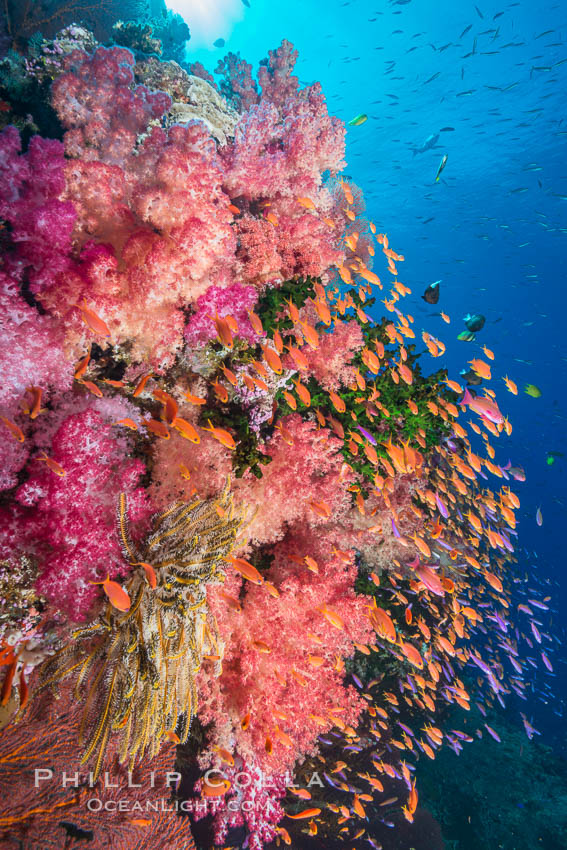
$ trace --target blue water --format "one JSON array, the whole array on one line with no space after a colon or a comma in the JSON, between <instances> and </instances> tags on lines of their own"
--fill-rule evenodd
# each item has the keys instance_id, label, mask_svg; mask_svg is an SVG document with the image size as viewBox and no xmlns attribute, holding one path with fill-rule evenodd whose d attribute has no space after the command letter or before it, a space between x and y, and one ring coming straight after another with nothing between
<instances>
[{"instance_id":1,"label":"blue water","mask_svg":"<svg viewBox=\"0 0 567 850\"><path fill-rule=\"evenodd\" d=\"M239 1L220 3L216 24L205 27L192 0L172 0L171 7L184 14L194 34L188 45L188 61L200 60L210 71L226 51L238 52L254 65L287 37L300 52L296 72L304 84L320 80L331 112L346 121L364 111L369 117L364 125L347 129L347 173L364 191L369 216L389 235L390 243L406 257L401 279L414 290L410 306L418 327L440 336L448 346L445 359L454 379L485 343L497 355L492 369L500 405L515 426L511 436L494 440L498 463L509 460L526 468L527 482L514 485L522 504L519 513L519 568L535 565L538 581L550 583L556 637L564 640L563 613L567 607L567 580L564 575L564 531L567 519L567 456L546 464L548 451L565 452L567 347L565 343L567 200L567 121L565 117L567 82L567 8L561 3L480 2L479 8L465 0L398 0L393 2L289 0L283 5L263 0L251 0L250 10ZM567 750L563 729L567 682L564 645L555 645L553 699L533 691L528 708L544 742L565 757ZM473 343L456 340L468 311L485 314L488 321ZM418 297L433 280L442 279L440 304L432 308ZM520 388L517 398L505 391L502 376L509 375ZM521 391L526 382L538 385L543 395L535 400ZM435 148L413 155L429 136L440 133ZM433 181L443 153L449 160L438 184ZM452 318L450 327L433 314L442 309ZM211 45L220 36L227 42L220 51ZM543 526L536 525L535 513L541 505Z\"/></svg>"}]
</instances>

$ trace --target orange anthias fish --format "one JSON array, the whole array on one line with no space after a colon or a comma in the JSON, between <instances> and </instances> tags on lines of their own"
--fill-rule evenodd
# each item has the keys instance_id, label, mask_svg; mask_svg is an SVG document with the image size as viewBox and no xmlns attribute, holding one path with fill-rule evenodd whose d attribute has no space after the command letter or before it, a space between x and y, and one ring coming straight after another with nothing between
<instances>
[{"instance_id":1,"label":"orange anthias fish","mask_svg":"<svg viewBox=\"0 0 567 850\"><path fill-rule=\"evenodd\" d=\"M341 413L345 412L346 408L344 400L333 391L331 390L329 394L330 399L337 412Z\"/></svg>"},{"instance_id":2,"label":"orange anthias fish","mask_svg":"<svg viewBox=\"0 0 567 850\"><path fill-rule=\"evenodd\" d=\"M174 421L177 415L178 409L178 405L175 399L168 393L158 388L153 390L153 395L163 406L162 417L170 426Z\"/></svg>"},{"instance_id":3,"label":"orange anthias fish","mask_svg":"<svg viewBox=\"0 0 567 850\"><path fill-rule=\"evenodd\" d=\"M224 795L231 787L231 782L227 779L223 779L218 783L210 784L205 781L203 784L202 792L203 796L212 797Z\"/></svg>"},{"instance_id":4,"label":"orange anthias fish","mask_svg":"<svg viewBox=\"0 0 567 850\"><path fill-rule=\"evenodd\" d=\"M243 559L230 556L224 559L229 561L236 572L240 573L245 578L255 584L261 585L264 581L263 577L253 565L244 559Z\"/></svg>"},{"instance_id":5,"label":"orange anthias fish","mask_svg":"<svg viewBox=\"0 0 567 850\"><path fill-rule=\"evenodd\" d=\"M42 456L37 457L37 461L38 460L46 463L47 467L53 472L60 477L64 477L66 474L66 472L61 465L51 458L46 455L45 451L42 451Z\"/></svg>"},{"instance_id":6,"label":"orange anthias fish","mask_svg":"<svg viewBox=\"0 0 567 850\"><path fill-rule=\"evenodd\" d=\"M210 420L207 420L209 424L209 428L203 428L203 430L210 431L213 437L219 441L222 445L231 450L236 449L236 444L231 434L225 429L213 426Z\"/></svg>"},{"instance_id":7,"label":"orange anthias fish","mask_svg":"<svg viewBox=\"0 0 567 850\"><path fill-rule=\"evenodd\" d=\"M504 380L507 388L512 394L516 395L518 394L518 390L517 386L514 381L513 381L506 376L503 380Z\"/></svg>"},{"instance_id":8,"label":"orange anthias fish","mask_svg":"<svg viewBox=\"0 0 567 850\"><path fill-rule=\"evenodd\" d=\"M202 405L206 404L206 398L199 397L192 394L186 391L185 397L191 404L198 405Z\"/></svg>"},{"instance_id":9,"label":"orange anthias fish","mask_svg":"<svg viewBox=\"0 0 567 850\"><path fill-rule=\"evenodd\" d=\"M94 585L101 584L105 593L113 607L120 611L125 612L129 610L131 605L131 601L128 593L124 590L120 584L110 579L108 574L107 577L103 582L88 582Z\"/></svg>"},{"instance_id":10,"label":"orange anthias fish","mask_svg":"<svg viewBox=\"0 0 567 850\"><path fill-rule=\"evenodd\" d=\"M167 425L163 422L159 420L151 419L143 420L143 423L147 430L156 435L164 439L169 439L170 437L169 431Z\"/></svg>"},{"instance_id":11,"label":"orange anthias fish","mask_svg":"<svg viewBox=\"0 0 567 850\"><path fill-rule=\"evenodd\" d=\"M298 203L306 209L311 210L315 210L315 204L310 198L306 197L298 197L297 199Z\"/></svg>"},{"instance_id":12,"label":"orange anthias fish","mask_svg":"<svg viewBox=\"0 0 567 850\"><path fill-rule=\"evenodd\" d=\"M252 310L248 310L248 315L252 326L255 332L259 335L263 335L264 331L260 317Z\"/></svg>"},{"instance_id":13,"label":"orange anthias fish","mask_svg":"<svg viewBox=\"0 0 567 850\"><path fill-rule=\"evenodd\" d=\"M234 758L231 753L227 750L219 746L215 746L214 749L222 761L226 763L232 767L235 763Z\"/></svg>"},{"instance_id":14,"label":"orange anthias fish","mask_svg":"<svg viewBox=\"0 0 567 850\"><path fill-rule=\"evenodd\" d=\"M340 630L344 630L344 623L342 619L336 612L331 609L325 604L323 607L318 609L323 615L331 625Z\"/></svg>"},{"instance_id":15,"label":"orange anthias fish","mask_svg":"<svg viewBox=\"0 0 567 850\"><path fill-rule=\"evenodd\" d=\"M31 386L26 388L26 392L32 393L32 401L29 407L24 410L25 413L29 413L31 419L35 419L42 412L41 406L42 388L37 386Z\"/></svg>"},{"instance_id":16,"label":"orange anthias fish","mask_svg":"<svg viewBox=\"0 0 567 850\"><path fill-rule=\"evenodd\" d=\"M185 438L196 444L200 444L200 439L199 435L194 427L191 423L184 419L176 416L174 419L172 424L174 429L176 430Z\"/></svg>"},{"instance_id":17,"label":"orange anthias fish","mask_svg":"<svg viewBox=\"0 0 567 850\"><path fill-rule=\"evenodd\" d=\"M89 364L91 352L91 346L89 345L88 351L86 355L76 366L74 376L76 380L80 380L86 372Z\"/></svg>"},{"instance_id":18,"label":"orange anthias fish","mask_svg":"<svg viewBox=\"0 0 567 850\"><path fill-rule=\"evenodd\" d=\"M8 429L14 438L19 442L24 442L25 437L21 429L17 425L6 418L0 415L0 419Z\"/></svg>"},{"instance_id":19,"label":"orange anthias fish","mask_svg":"<svg viewBox=\"0 0 567 850\"><path fill-rule=\"evenodd\" d=\"M298 789L291 787L288 790L293 794L303 799L311 799L312 797L311 793L306 789L299 788Z\"/></svg>"},{"instance_id":20,"label":"orange anthias fish","mask_svg":"<svg viewBox=\"0 0 567 850\"><path fill-rule=\"evenodd\" d=\"M133 430L138 430L138 427L135 421L130 418L126 418L118 421L113 425L122 425L129 428Z\"/></svg>"},{"instance_id":21,"label":"orange anthias fish","mask_svg":"<svg viewBox=\"0 0 567 850\"><path fill-rule=\"evenodd\" d=\"M217 338L224 347L232 349L233 345L233 339L231 330L226 318L227 317L220 317L217 312L214 317L210 315L210 317L214 322L217 333Z\"/></svg>"},{"instance_id":22,"label":"orange anthias fish","mask_svg":"<svg viewBox=\"0 0 567 850\"><path fill-rule=\"evenodd\" d=\"M475 358L469 362L473 371L480 377L486 380L491 380L491 369L490 365L481 359Z\"/></svg>"},{"instance_id":23,"label":"orange anthias fish","mask_svg":"<svg viewBox=\"0 0 567 850\"><path fill-rule=\"evenodd\" d=\"M133 392L133 397L138 397L144 390L146 384L150 377L153 377L151 372L142 377L136 386Z\"/></svg>"},{"instance_id":24,"label":"orange anthias fish","mask_svg":"<svg viewBox=\"0 0 567 850\"><path fill-rule=\"evenodd\" d=\"M377 607L374 599L374 605L371 609L369 616L370 621L373 627L378 633L383 635L390 643L395 643L397 639L396 629L390 616L384 609Z\"/></svg>"},{"instance_id":25,"label":"orange anthias fish","mask_svg":"<svg viewBox=\"0 0 567 850\"><path fill-rule=\"evenodd\" d=\"M322 501L319 502L311 501L309 503L310 508L318 515L325 519L329 519L331 515L331 510L329 506L326 502Z\"/></svg>"},{"instance_id":26,"label":"orange anthias fish","mask_svg":"<svg viewBox=\"0 0 567 850\"><path fill-rule=\"evenodd\" d=\"M291 819L297 820L299 819L310 818L318 816L321 812L321 808L310 808L303 811L293 815L288 813L287 816Z\"/></svg>"},{"instance_id":27,"label":"orange anthias fish","mask_svg":"<svg viewBox=\"0 0 567 850\"><path fill-rule=\"evenodd\" d=\"M85 324L96 334L105 337L110 337L110 330L104 321L93 311L89 308L87 306L86 298L83 298L84 303L82 307L80 304L75 305L82 313L82 318Z\"/></svg>"},{"instance_id":28,"label":"orange anthias fish","mask_svg":"<svg viewBox=\"0 0 567 850\"><path fill-rule=\"evenodd\" d=\"M157 585L157 577L154 569L150 563L144 562L136 562L131 565L136 566L141 566L143 569L147 580L151 588L155 589Z\"/></svg>"},{"instance_id":29,"label":"orange anthias fish","mask_svg":"<svg viewBox=\"0 0 567 850\"><path fill-rule=\"evenodd\" d=\"M291 846L292 840L291 842L291 837L288 832L284 827L276 826L276 831L283 841L287 846Z\"/></svg>"},{"instance_id":30,"label":"orange anthias fish","mask_svg":"<svg viewBox=\"0 0 567 850\"><path fill-rule=\"evenodd\" d=\"M262 349L264 358L270 369L277 374L282 374L283 369L281 361L279 356L277 352L273 349L266 345Z\"/></svg>"}]
</instances>

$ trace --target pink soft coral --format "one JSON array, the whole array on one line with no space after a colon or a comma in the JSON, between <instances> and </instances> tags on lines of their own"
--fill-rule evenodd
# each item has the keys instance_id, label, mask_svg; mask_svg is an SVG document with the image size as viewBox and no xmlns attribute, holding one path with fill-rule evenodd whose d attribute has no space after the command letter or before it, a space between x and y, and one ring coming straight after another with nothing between
<instances>
[{"instance_id":1,"label":"pink soft coral","mask_svg":"<svg viewBox=\"0 0 567 850\"><path fill-rule=\"evenodd\" d=\"M263 100L243 115L236 127L234 141L222 153L226 166L224 185L231 196L249 199L273 198L279 194L288 196L309 195L321 185L323 171L338 171L343 167L344 141L345 132L343 122L328 116L320 86L316 85L284 103L282 116L274 104Z\"/></svg>"},{"instance_id":2,"label":"pink soft coral","mask_svg":"<svg viewBox=\"0 0 567 850\"><path fill-rule=\"evenodd\" d=\"M319 345L317 349L305 349L305 354L309 363L309 369L320 384L328 390L338 390L341 384L346 385L352 383L354 376L354 368L348 364L355 353L363 348L363 337L361 328L357 321L343 322L335 322L333 333L319 333Z\"/></svg>"},{"instance_id":3,"label":"pink soft coral","mask_svg":"<svg viewBox=\"0 0 567 850\"><path fill-rule=\"evenodd\" d=\"M270 280L283 279L281 267L282 263L281 257L278 251L278 235L273 225L268 221L245 214L237 223L239 241L237 255L241 275L248 281L257 285L261 285Z\"/></svg>"},{"instance_id":4,"label":"pink soft coral","mask_svg":"<svg viewBox=\"0 0 567 850\"><path fill-rule=\"evenodd\" d=\"M281 811L276 799L283 797L285 773L293 769L295 761L315 752L318 736L336 726L347 729L357 722L365 703L352 688L344 686L341 660L354 652L354 644L373 642L373 633L366 616L366 599L355 595L352 589L356 571L353 557L347 564L332 552L333 532L321 531L315 540L308 525L301 523L290 528L286 538L274 548L275 559L264 577L274 583L280 596L274 599L265 587L243 583L230 569L225 588L210 588L209 601L218 621L221 636L227 644L220 678L202 677L200 698L200 715L204 723L214 722L211 744L229 748L241 762L279 780L271 792L273 805L264 810L261 792L245 818L257 842L272 839ZM239 815L232 816L229 811L218 812L217 820L220 835L227 824L237 825ZM296 563L307 553L317 560L319 573L310 572L305 564ZM249 728L242 730L241 719L250 714ZM241 609L237 610L239 596Z\"/></svg>"},{"instance_id":5,"label":"pink soft coral","mask_svg":"<svg viewBox=\"0 0 567 850\"><path fill-rule=\"evenodd\" d=\"M50 387L60 391L70 388L73 378L73 366L66 360L62 347L64 333L62 325L47 315L40 314L36 308L30 306L20 295L20 287L17 279L11 278L0 271L0 370L4 378L0 385L0 406L12 406L24 397L27 385L39 385L45 390L44 403L48 395Z\"/></svg>"},{"instance_id":6,"label":"pink soft coral","mask_svg":"<svg viewBox=\"0 0 567 850\"><path fill-rule=\"evenodd\" d=\"M119 47L107 48L99 47L92 56L78 49L63 60L66 72L55 81L52 87L52 104L62 119L67 131L65 135L65 148L69 156L86 159L102 159L111 164L122 164L131 153L135 145L137 136L145 130L152 119L161 117L171 104L171 98L163 92L151 92L144 86L134 86L134 57L130 50Z\"/></svg>"},{"instance_id":7,"label":"pink soft coral","mask_svg":"<svg viewBox=\"0 0 567 850\"><path fill-rule=\"evenodd\" d=\"M278 49L269 51L269 57L260 65L258 77L262 92L262 98L271 102L278 106L282 106L286 99L297 95L299 81L297 77L292 75L298 56L298 52L294 48L292 43L284 39Z\"/></svg>"},{"instance_id":8,"label":"pink soft coral","mask_svg":"<svg viewBox=\"0 0 567 850\"><path fill-rule=\"evenodd\" d=\"M186 127L175 126L167 133L155 127L141 146L137 155L126 159L125 170L102 163L72 162L68 168L68 191L78 212L76 240L84 245L79 262L57 287L42 295L42 304L66 319L69 338L77 341L86 335L77 310L70 313L69 306L85 296L90 307L103 316L116 341L131 339L133 360L149 358L154 368L162 370L171 363L183 340L184 318L180 308L204 292L214 278L219 288L231 284L235 239L230 224L232 216L220 187L221 173L215 154L214 143L202 123L195 122ZM85 240L87 236L112 241L108 245Z\"/></svg>"},{"instance_id":9,"label":"pink soft coral","mask_svg":"<svg viewBox=\"0 0 567 850\"><path fill-rule=\"evenodd\" d=\"M240 479L234 481L233 488L237 498L243 502L257 507L257 512L248 530L250 541L257 545L278 540L283 536L287 524L305 519L314 527L320 526L324 520L310 506L311 502L326 501L331 509L334 519L349 507L349 499L345 489L338 482L343 459L339 451L341 442L326 431L318 431L316 424L310 421L303 421L297 413L283 419L282 424L288 429L294 440L294 444L291 448L276 431L263 450L273 460L263 468L263 477L257 480L249 471Z\"/></svg>"},{"instance_id":10,"label":"pink soft coral","mask_svg":"<svg viewBox=\"0 0 567 850\"><path fill-rule=\"evenodd\" d=\"M28 151L20 156L21 143L18 131L10 125L0 135L0 218L11 224L10 237L14 252L6 252L4 256L5 267L20 279L25 278L32 292L36 292L46 286L54 283L58 275L66 271L71 265L68 256L71 246L71 238L76 216L73 204L68 201L61 200L65 187L65 163L63 146L60 142L35 136L31 140Z\"/></svg>"},{"instance_id":11,"label":"pink soft coral","mask_svg":"<svg viewBox=\"0 0 567 850\"><path fill-rule=\"evenodd\" d=\"M169 503L178 499L189 500L195 490L201 499L217 495L225 485L228 477L232 471L232 463L229 450L223 447L208 433L200 430L201 443L197 446L174 431L170 439L157 441L154 445L153 451L154 479L150 488L152 503L160 508L166 507ZM180 414L184 419L192 419L182 410ZM188 471L182 475L182 463Z\"/></svg>"},{"instance_id":12,"label":"pink soft coral","mask_svg":"<svg viewBox=\"0 0 567 850\"><path fill-rule=\"evenodd\" d=\"M131 521L146 520L150 512L145 493L137 484L145 469L143 462L128 457L128 445L112 426L105 424L99 413L88 410L69 417L55 434L49 456L66 470L63 478L57 475L38 459L33 465L28 480L17 490L17 501L29 510L26 525L25 552L42 552L42 571L39 584L39 591L75 621L84 619L100 591L90 582L125 573L129 570L121 555L115 525L116 501L121 492L128 493Z\"/></svg>"},{"instance_id":13,"label":"pink soft coral","mask_svg":"<svg viewBox=\"0 0 567 850\"><path fill-rule=\"evenodd\" d=\"M258 101L258 94L256 84L252 77L252 66L243 60L238 54L229 53L218 63L215 73L223 76L219 85L221 93L241 112L245 111Z\"/></svg>"},{"instance_id":14,"label":"pink soft coral","mask_svg":"<svg viewBox=\"0 0 567 850\"><path fill-rule=\"evenodd\" d=\"M215 844L222 845L226 843L229 829L246 826L249 850L260 850L277 836L277 825L286 814L280 802L287 794L287 787L291 780L291 774L275 775L267 775L253 762L243 762L239 757L237 766L229 768L224 767L221 774L232 783L233 792L229 801L224 797L216 800L213 819ZM210 781L216 781L218 777L213 773ZM202 815L197 812L196 821Z\"/></svg>"},{"instance_id":15,"label":"pink soft coral","mask_svg":"<svg viewBox=\"0 0 567 850\"><path fill-rule=\"evenodd\" d=\"M259 337L252 327L248 314L248 310L253 310L258 296L257 290L252 286L245 286L235 283L223 289L212 284L205 293L198 298L195 307L195 311L186 327L184 336L187 343L191 348L203 347L211 341L217 338L217 333L213 319L217 313L221 318L229 315L234 318L238 326L238 337L250 343L256 343Z\"/></svg>"}]
</instances>

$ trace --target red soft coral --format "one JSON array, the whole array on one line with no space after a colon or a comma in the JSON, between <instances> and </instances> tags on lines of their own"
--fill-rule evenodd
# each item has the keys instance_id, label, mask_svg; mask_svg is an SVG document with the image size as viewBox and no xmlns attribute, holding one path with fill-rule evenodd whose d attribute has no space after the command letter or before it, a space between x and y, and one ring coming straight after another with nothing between
<instances>
[{"instance_id":1,"label":"red soft coral","mask_svg":"<svg viewBox=\"0 0 567 850\"><path fill-rule=\"evenodd\" d=\"M216 156L214 143L202 123L194 122L187 127L175 126L167 133L155 127L140 147L137 155L126 158L124 168L103 163L71 162L68 167L68 195L79 213L75 233L77 243L83 247L79 260L58 284L42 294L42 304L65 321L69 343L75 346L86 336L79 312L72 306L82 298L107 321L114 341L131 340L131 357L139 361L149 358L153 367L162 370L170 364L183 343L184 318L181 308L208 289L212 277L219 288L233 283L233 260L237 243L230 225L232 217L220 185L222 174Z\"/></svg>"},{"instance_id":2,"label":"red soft coral","mask_svg":"<svg viewBox=\"0 0 567 850\"><path fill-rule=\"evenodd\" d=\"M84 619L100 591L90 582L125 573L128 568L121 555L115 525L117 498L122 491L128 494L130 518L134 522L147 519L150 512L145 493L137 484L145 469L143 462L128 457L128 444L98 413L88 410L68 417L55 434L49 456L66 470L62 478L37 459L30 471L29 479L17 491L17 501L29 510L25 526L25 552L42 552L42 570L39 583L39 591L75 621Z\"/></svg>"}]
</instances>

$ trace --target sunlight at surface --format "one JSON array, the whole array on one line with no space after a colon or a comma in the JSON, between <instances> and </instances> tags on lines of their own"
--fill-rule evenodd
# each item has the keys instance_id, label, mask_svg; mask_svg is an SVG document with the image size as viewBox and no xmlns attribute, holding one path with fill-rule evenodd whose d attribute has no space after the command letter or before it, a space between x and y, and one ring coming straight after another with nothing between
<instances>
[{"instance_id":1,"label":"sunlight at surface","mask_svg":"<svg viewBox=\"0 0 567 850\"><path fill-rule=\"evenodd\" d=\"M190 28L191 36L190 47L193 49L197 47L207 47L212 48L214 41L220 38L228 39L232 31L234 24L242 19L246 10L240 0L167 0L168 8L182 16Z\"/></svg>"}]
</instances>

